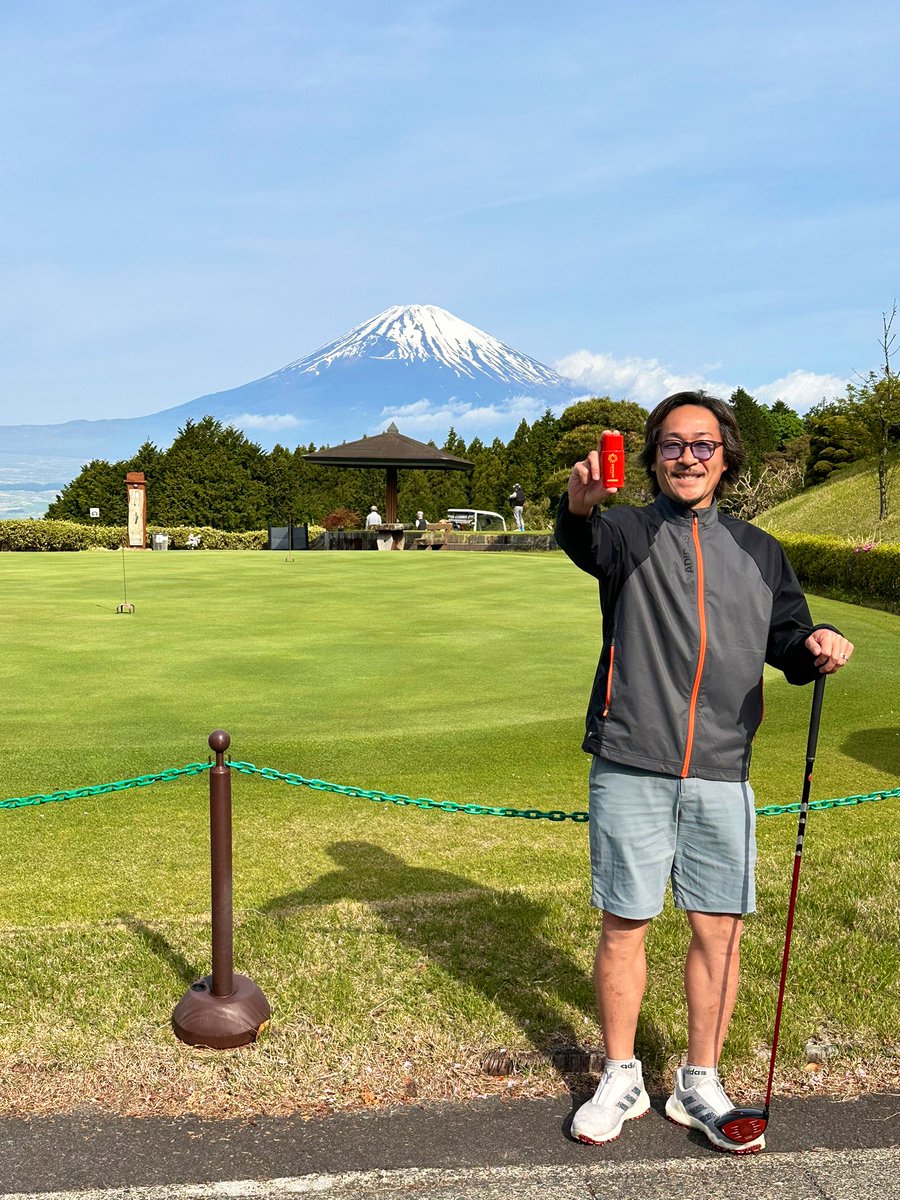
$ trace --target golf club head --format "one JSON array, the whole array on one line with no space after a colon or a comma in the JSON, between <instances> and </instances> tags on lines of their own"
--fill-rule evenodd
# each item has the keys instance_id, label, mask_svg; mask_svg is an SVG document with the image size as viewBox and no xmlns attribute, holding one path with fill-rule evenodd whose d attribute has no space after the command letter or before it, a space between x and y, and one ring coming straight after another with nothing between
<instances>
[{"instance_id":1,"label":"golf club head","mask_svg":"<svg viewBox=\"0 0 900 1200\"><path fill-rule=\"evenodd\" d=\"M767 1108L735 1107L716 1119L715 1126L728 1140L738 1145L746 1144L762 1136L767 1126L769 1115Z\"/></svg>"}]
</instances>

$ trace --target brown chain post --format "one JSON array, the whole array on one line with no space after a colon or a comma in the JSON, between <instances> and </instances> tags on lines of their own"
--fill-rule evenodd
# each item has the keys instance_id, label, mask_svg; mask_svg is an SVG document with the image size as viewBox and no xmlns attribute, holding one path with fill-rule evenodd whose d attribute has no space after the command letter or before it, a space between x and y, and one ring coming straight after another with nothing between
<instances>
[{"instance_id":1,"label":"brown chain post","mask_svg":"<svg viewBox=\"0 0 900 1200\"><path fill-rule=\"evenodd\" d=\"M214 730L209 737L209 746L215 753L216 761L210 772L210 822L212 945L212 974L193 983L174 1009L172 1022L175 1035L185 1043L215 1048L230 1048L254 1042L270 1020L270 1007L260 988L246 976L233 972L233 924L231 772L223 757L230 744L230 736L225 730Z\"/></svg>"}]
</instances>

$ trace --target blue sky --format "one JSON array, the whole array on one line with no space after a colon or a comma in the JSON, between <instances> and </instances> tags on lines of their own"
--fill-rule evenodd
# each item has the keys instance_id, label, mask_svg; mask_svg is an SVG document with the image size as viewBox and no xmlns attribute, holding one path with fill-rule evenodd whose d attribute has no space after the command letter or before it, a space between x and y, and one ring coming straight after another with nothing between
<instances>
[{"instance_id":1,"label":"blue sky","mask_svg":"<svg viewBox=\"0 0 900 1200\"><path fill-rule=\"evenodd\" d=\"M878 363L881 316L900 290L897 126L900 11L882 3L672 3L395 0L391 5L295 0L7 0L0 8L0 86L4 115L0 160L0 423L46 422L151 412L254 379L308 353L391 304L437 304L596 390L650 401L687 382L748 389L769 402L780 395L802 409Z\"/></svg>"}]
</instances>

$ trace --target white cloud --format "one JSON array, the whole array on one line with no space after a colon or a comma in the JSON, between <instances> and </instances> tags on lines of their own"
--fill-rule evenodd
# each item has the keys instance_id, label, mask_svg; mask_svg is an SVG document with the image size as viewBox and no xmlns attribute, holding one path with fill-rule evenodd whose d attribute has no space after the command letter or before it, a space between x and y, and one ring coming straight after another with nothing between
<instances>
[{"instance_id":1,"label":"white cloud","mask_svg":"<svg viewBox=\"0 0 900 1200\"><path fill-rule=\"evenodd\" d=\"M769 384L761 385L754 389L753 394L758 401L770 405L779 399L800 413L804 413L823 399L830 400L843 394L850 380L831 375L822 374L796 369L785 376Z\"/></svg>"},{"instance_id":2,"label":"white cloud","mask_svg":"<svg viewBox=\"0 0 900 1200\"><path fill-rule=\"evenodd\" d=\"M401 425L404 433L426 435L434 433L444 436L451 425L458 433L470 439L478 435L483 439L495 436L510 437L516 425L523 419L531 423L539 418L547 407L546 401L522 395L512 397L501 403L480 406L460 400L451 399L434 402L424 399L403 406L385 407L381 413L381 423L368 432L380 433L391 420Z\"/></svg>"},{"instance_id":3,"label":"white cloud","mask_svg":"<svg viewBox=\"0 0 900 1200\"><path fill-rule=\"evenodd\" d=\"M591 352L583 349L567 356L554 364L557 371L564 377L596 394L608 394L615 398L627 398L650 408L668 395L678 391L702 389L711 393L729 395L735 386L708 380L701 371L679 374L654 359L631 358L617 359L608 354Z\"/></svg>"},{"instance_id":4,"label":"white cloud","mask_svg":"<svg viewBox=\"0 0 900 1200\"><path fill-rule=\"evenodd\" d=\"M292 414L273 414L269 415L248 413L228 417L228 423L237 428L244 430L250 429L277 432L282 430L298 428L304 423Z\"/></svg>"},{"instance_id":5,"label":"white cloud","mask_svg":"<svg viewBox=\"0 0 900 1200\"><path fill-rule=\"evenodd\" d=\"M694 372L678 373L655 359L631 358L618 359L608 354L579 350L555 363L556 370L566 378L596 394L610 394L614 399L625 398L635 401L650 408L667 396L681 390L701 390L727 399L738 385L721 379L710 379L706 372L719 368L722 364L710 364ZM770 383L760 383L746 388L759 402L769 405L780 399L799 413L804 413L824 398L830 399L843 393L849 380L832 375L797 369Z\"/></svg>"}]
</instances>

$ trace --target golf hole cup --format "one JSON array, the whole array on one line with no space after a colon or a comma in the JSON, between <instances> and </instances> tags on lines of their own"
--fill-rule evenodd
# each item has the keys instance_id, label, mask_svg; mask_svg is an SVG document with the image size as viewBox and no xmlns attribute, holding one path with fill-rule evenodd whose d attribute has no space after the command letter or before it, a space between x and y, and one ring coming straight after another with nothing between
<instances>
[{"instance_id":1,"label":"golf hole cup","mask_svg":"<svg viewBox=\"0 0 900 1200\"><path fill-rule=\"evenodd\" d=\"M624 442L623 434L616 432L604 432L601 441L601 481L604 489L621 488L624 484L625 465Z\"/></svg>"}]
</instances>

